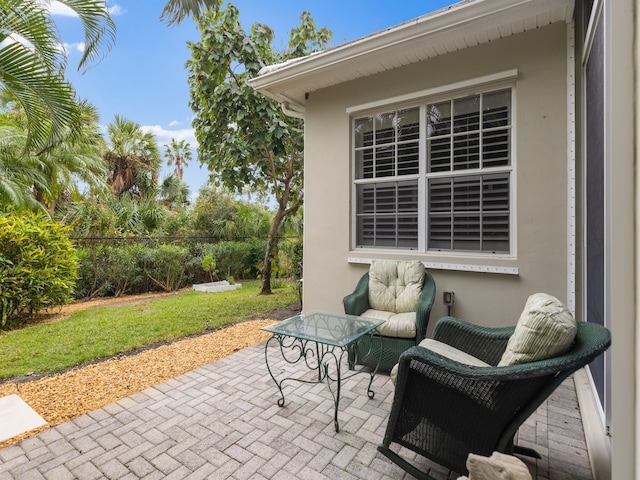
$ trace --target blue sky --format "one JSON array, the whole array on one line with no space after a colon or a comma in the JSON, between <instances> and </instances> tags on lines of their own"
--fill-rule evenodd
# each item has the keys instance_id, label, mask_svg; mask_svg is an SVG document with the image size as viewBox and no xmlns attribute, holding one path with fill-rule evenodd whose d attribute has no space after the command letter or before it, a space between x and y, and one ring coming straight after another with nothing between
<instances>
[{"instance_id":1,"label":"blue sky","mask_svg":"<svg viewBox=\"0 0 640 480\"><path fill-rule=\"evenodd\" d=\"M185 139L195 149L196 143L191 124L192 112L188 105L189 93L185 63L191 56L186 41L198 42L200 34L190 18L177 26L169 27L158 19L166 0L109 0L109 4L117 28L116 41L111 50L101 62L82 75L76 69L81 53L83 36L80 21L67 15L57 2L52 2L52 11L67 51L69 62L67 77L80 96L97 107L102 125L108 125L117 114L138 123L155 134L162 153L172 138ZM328 27L333 33L331 45L335 46L379 31L454 3L454 0L401 0L394 2L375 0L236 0L231 2L239 9L241 21L246 30L256 21L269 25L276 33L275 48L280 49L286 46L290 29L298 25L302 11L310 11L318 27ZM184 179L190 187L194 197L209 175L205 166L201 168L194 150L194 159L185 170ZM170 173L170 168L164 167L162 177Z\"/></svg>"}]
</instances>

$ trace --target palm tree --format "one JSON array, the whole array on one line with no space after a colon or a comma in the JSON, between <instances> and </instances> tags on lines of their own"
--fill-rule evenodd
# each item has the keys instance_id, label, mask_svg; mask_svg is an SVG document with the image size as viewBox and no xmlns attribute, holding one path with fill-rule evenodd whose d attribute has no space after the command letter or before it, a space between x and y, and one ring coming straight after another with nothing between
<instances>
[{"instance_id":1,"label":"palm tree","mask_svg":"<svg viewBox=\"0 0 640 480\"><path fill-rule=\"evenodd\" d=\"M174 175L169 175L161 182L160 189L161 203L171 209L188 205L189 201L190 191L188 186Z\"/></svg>"},{"instance_id":2,"label":"palm tree","mask_svg":"<svg viewBox=\"0 0 640 480\"><path fill-rule=\"evenodd\" d=\"M160 166L160 157L156 140L152 133L144 132L139 124L120 116L116 115L114 121L107 126L110 146L104 154L104 158L111 173L108 180L112 193L118 197L127 191L140 198L148 198L157 191L157 179Z\"/></svg>"},{"instance_id":3,"label":"palm tree","mask_svg":"<svg viewBox=\"0 0 640 480\"><path fill-rule=\"evenodd\" d=\"M192 159L192 152L189 144L184 140L177 141L173 137L169 145L164 144L165 150L165 156L168 166L174 166L175 177L182 182L184 167L188 166L188 164Z\"/></svg>"},{"instance_id":4,"label":"palm tree","mask_svg":"<svg viewBox=\"0 0 640 480\"><path fill-rule=\"evenodd\" d=\"M25 110L27 117L27 148L40 151L60 141L69 127L73 130L80 125L81 117L73 87L65 78L67 62L66 54L59 47L62 43L49 8L50 1L36 0L1 0L0 5L0 84L11 91ZM84 71L105 55L115 43L116 27L104 0L58 0L74 11L83 23L85 50L77 68ZM222 0L168 0L160 16L170 25L179 23L189 15L198 16L206 8L219 8Z\"/></svg>"},{"instance_id":5,"label":"palm tree","mask_svg":"<svg viewBox=\"0 0 640 480\"><path fill-rule=\"evenodd\" d=\"M79 192L81 182L96 192L106 191L106 170L100 155L106 143L99 132L97 111L94 106L85 101L78 104L81 122L79 130L74 132L67 128L62 142L37 154L26 149L28 134L26 128L25 112L15 100L11 101L10 92L2 91L0 95L7 110L1 117L4 124L0 129L0 170L4 172L0 185L0 203L18 208L42 208L52 214L59 200Z\"/></svg>"},{"instance_id":6,"label":"palm tree","mask_svg":"<svg viewBox=\"0 0 640 480\"><path fill-rule=\"evenodd\" d=\"M183 19L190 15L196 17L200 15L206 8L219 9L222 3L222 0L169 0L166 4L161 15L161 20L166 20L169 25L179 24Z\"/></svg>"},{"instance_id":7,"label":"palm tree","mask_svg":"<svg viewBox=\"0 0 640 480\"><path fill-rule=\"evenodd\" d=\"M74 131L81 123L81 114L72 85L65 79L66 55L59 48L61 41L48 7L50 3L39 0L2 0L0 4L0 83L15 96L24 109L27 120L27 148L42 150L62 140L68 133L69 126ZM77 13L83 25L85 37L85 51L78 65L79 69L86 68L104 52L109 50L115 39L115 25L103 0L59 0Z\"/></svg>"}]
</instances>

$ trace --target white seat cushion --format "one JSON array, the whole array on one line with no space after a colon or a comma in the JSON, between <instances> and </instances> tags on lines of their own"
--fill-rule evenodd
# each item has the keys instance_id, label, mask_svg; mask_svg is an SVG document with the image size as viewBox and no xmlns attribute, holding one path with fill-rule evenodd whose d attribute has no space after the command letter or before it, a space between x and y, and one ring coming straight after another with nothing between
<instances>
[{"instance_id":1,"label":"white seat cushion","mask_svg":"<svg viewBox=\"0 0 640 480\"><path fill-rule=\"evenodd\" d=\"M369 309L362 313L361 316L386 321L377 330L382 336L401 338L412 338L416 337L416 312L396 313L372 309Z\"/></svg>"},{"instance_id":2,"label":"white seat cushion","mask_svg":"<svg viewBox=\"0 0 640 480\"><path fill-rule=\"evenodd\" d=\"M577 323L573 316L563 303L553 296L543 293L537 293L529 297L512 335L509 339L507 346L498 366L505 366L547 359L563 353L569 349L573 342L577 329Z\"/></svg>"},{"instance_id":3,"label":"white seat cushion","mask_svg":"<svg viewBox=\"0 0 640 480\"><path fill-rule=\"evenodd\" d=\"M442 342L430 338L426 338L419 343L419 346L423 347L450 359L463 364L476 367L489 367L490 365L483 361L463 351ZM398 364L396 364L389 374L394 385L397 377Z\"/></svg>"}]
</instances>

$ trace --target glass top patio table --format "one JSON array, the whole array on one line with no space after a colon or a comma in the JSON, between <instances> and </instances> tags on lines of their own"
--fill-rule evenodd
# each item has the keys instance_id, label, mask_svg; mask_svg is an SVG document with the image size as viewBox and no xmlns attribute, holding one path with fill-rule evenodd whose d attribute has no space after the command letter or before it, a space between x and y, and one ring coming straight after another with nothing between
<instances>
[{"instance_id":1,"label":"glass top patio table","mask_svg":"<svg viewBox=\"0 0 640 480\"><path fill-rule=\"evenodd\" d=\"M346 347L383 324L384 320L371 319L352 315L321 312L311 312L297 315L274 325L263 327L263 329L277 335L282 335L311 341L342 348Z\"/></svg>"},{"instance_id":2,"label":"glass top patio table","mask_svg":"<svg viewBox=\"0 0 640 480\"><path fill-rule=\"evenodd\" d=\"M279 406L283 407L285 403L283 385L285 381L296 381L310 383L318 383L326 381L334 400L334 420L335 432L339 431L338 413L342 380L350 377L343 377L341 370L343 354L353 351L354 347L363 337L377 335L377 328L385 321L344 314L339 314L316 311L297 315L274 325L264 327L261 329L272 333L272 337L265 343L265 360L268 370L280 393ZM270 367L268 351L272 342L277 343L283 359L290 364L301 362L311 369L318 371L317 380L311 381L293 376L277 377ZM377 366L373 371L367 372L370 376L367 392L369 398L373 398L372 382L377 370ZM382 346L378 356L382 358ZM335 391L332 387L333 381L336 386ZM352 375L365 371L355 371ZM350 363L349 370L353 369Z\"/></svg>"}]
</instances>

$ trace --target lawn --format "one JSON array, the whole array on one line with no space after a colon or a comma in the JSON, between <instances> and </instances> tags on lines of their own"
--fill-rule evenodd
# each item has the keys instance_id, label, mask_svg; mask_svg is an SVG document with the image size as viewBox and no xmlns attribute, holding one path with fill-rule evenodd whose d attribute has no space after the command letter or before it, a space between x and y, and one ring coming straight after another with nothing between
<instances>
[{"instance_id":1,"label":"lawn","mask_svg":"<svg viewBox=\"0 0 640 480\"><path fill-rule=\"evenodd\" d=\"M255 315L267 314L272 311L298 302L297 292L292 284L286 282L282 288L273 289L274 295L258 295L261 285L259 281L243 282L243 287L238 290L213 294L193 291L187 291L160 298L145 300L133 305L96 307L76 312L68 318L58 322L32 325L15 331L3 332L0 336L0 380L35 373L53 373L92 361L113 356L123 352L216 329Z\"/></svg>"}]
</instances>

